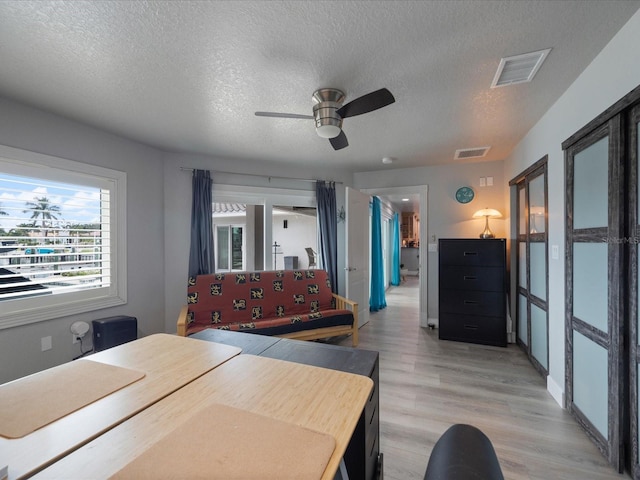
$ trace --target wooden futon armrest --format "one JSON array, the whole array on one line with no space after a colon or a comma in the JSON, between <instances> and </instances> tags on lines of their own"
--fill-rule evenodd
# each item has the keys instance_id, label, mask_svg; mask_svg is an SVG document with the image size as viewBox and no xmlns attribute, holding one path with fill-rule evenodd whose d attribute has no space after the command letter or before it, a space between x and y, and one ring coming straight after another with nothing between
<instances>
[{"instance_id":1,"label":"wooden futon armrest","mask_svg":"<svg viewBox=\"0 0 640 480\"><path fill-rule=\"evenodd\" d=\"M182 308L178 318L177 325L177 335L185 337L187 336L187 321L188 309L188 305L184 305Z\"/></svg>"},{"instance_id":2,"label":"wooden futon armrest","mask_svg":"<svg viewBox=\"0 0 640 480\"><path fill-rule=\"evenodd\" d=\"M335 299L336 309L340 309L349 310L352 312L354 319L352 330L352 344L354 347L358 345L358 329L359 325L358 320L358 302L353 301L345 297L339 295L335 293L331 293Z\"/></svg>"},{"instance_id":3,"label":"wooden futon armrest","mask_svg":"<svg viewBox=\"0 0 640 480\"><path fill-rule=\"evenodd\" d=\"M354 314L357 314L358 308L358 303L351 300L345 297L339 295L333 292L332 294L336 301L336 309L343 309L350 310L354 311Z\"/></svg>"}]
</instances>

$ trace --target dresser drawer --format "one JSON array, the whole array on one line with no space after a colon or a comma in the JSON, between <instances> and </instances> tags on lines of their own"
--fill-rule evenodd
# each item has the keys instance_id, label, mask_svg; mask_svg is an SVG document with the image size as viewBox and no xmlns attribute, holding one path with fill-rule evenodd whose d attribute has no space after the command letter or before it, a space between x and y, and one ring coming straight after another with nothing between
<instances>
[{"instance_id":1,"label":"dresser drawer","mask_svg":"<svg viewBox=\"0 0 640 480\"><path fill-rule=\"evenodd\" d=\"M494 291L501 292L504 288L504 268L500 267L457 266L442 266L439 273L441 285L446 285L446 289L459 290Z\"/></svg>"},{"instance_id":2,"label":"dresser drawer","mask_svg":"<svg viewBox=\"0 0 640 480\"><path fill-rule=\"evenodd\" d=\"M372 413L372 417L368 419L368 430L366 435L366 439L365 443L367 447L366 453L368 457L373 456L377 457L378 452L374 450L379 436L378 428L379 422L379 407L377 404L376 407Z\"/></svg>"},{"instance_id":3,"label":"dresser drawer","mask_svg":"<svg viewBox=\"0 0 640 480\"><path fill-rule=\"evenodd\" d=\"M440 304L439 307L440 313L452 313L468 315L495 316L501 316L505 315L506 305L506 300L503 292L450 290L446 289L440 291L439 300Z\"/></svg>"},{"instance_id":4,"label":"dresser drawer","mask_svg":"<svg viewBox=\"0 0 640 480\"><path fill-rule=\"evenodd\" d=\"M445 340L452 340L499 346L506 346L506 323L504 317L495 317L464 315L457 315L441 313L439 320L439 338Z\"/></svg>"},{"instance_id":5,"label":"dresser drawer","mask_svg":"<svg viewBox=\"0 0 640 480\"><path fill-rule=\"evenodd\" d=\"M501 239L497 240L453 239L441 239L439 242L440 265L488 266L498 266L504 268L505 260L505 241Z\"/></svg>"}]
</instances>

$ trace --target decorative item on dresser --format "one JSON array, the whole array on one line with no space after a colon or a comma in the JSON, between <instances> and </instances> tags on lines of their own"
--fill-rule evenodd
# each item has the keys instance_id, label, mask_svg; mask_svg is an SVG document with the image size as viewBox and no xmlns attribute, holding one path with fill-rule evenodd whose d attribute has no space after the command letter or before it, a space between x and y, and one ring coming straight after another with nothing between
<instances>
[{"instance_id":1,"label":"decorative item on dresser","mask_svg":"<svg viewBox=\"0 0 640 480\"><path fill-rule=\"evenodd\" d=\"M439 239L439 338L443 339L499 346L507 346L506 322L506 243L504 239Z\"/></svg>"},{"instance_id":2,"label":"decorative item on dresser","mask_svg":"<svg viewBox=\"0 0 640 480\"><path fill-rule=\"evenodd\" d=\"M484 239L491 239L495 237L495 236L489 227L489 218L499 218L503 215L498 211L494 209L485 208L477 211L473 214L473 218L485 217L485 227L483 232L479 236L479 238Z\"/></svg>"}]
</instances>

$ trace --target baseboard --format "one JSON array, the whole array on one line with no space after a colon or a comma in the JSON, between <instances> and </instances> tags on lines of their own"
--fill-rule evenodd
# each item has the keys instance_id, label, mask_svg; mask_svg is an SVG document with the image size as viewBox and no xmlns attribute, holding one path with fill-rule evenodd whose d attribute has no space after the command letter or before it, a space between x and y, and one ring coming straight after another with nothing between
<instances>
[{"instance_id":1,"label":"baseboard","mask_svg":"<svg viewBox=\"0 0 640 480\"><path fill-rule=\"evenodd\" d=\"M439 324L439 319L437 318L427 318L425 323L424 319L421 319L420 326L424 328L438 328Z\"/></svg>"},{"instance_id":2,"label":"baseboard","mask_svg":"<svg viewBox=\"0 0 640 480\"><path fill-rule=\"evenodd\" d=\"M565 398L564 391L553 379L549 374L547 377L547 390L555 401L559 404L560 407L565 408Z\"/></svg>"}]
</instances>

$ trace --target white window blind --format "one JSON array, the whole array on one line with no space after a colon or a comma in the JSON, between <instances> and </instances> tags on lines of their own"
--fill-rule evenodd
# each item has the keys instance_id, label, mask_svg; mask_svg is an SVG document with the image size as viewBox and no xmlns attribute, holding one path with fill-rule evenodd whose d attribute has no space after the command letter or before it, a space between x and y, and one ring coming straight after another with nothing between
<instances>
[{"instance_id":1,"label":"white window blind","mask_svg":"<svg viewBox=\"0 0 640 480\"><path fill-rule=\"evenodd\" d=\"M109 191L85 186L43 181L39 179L0 174L0 244L0 302L31 295L54 294L110 286L110 271L108 259L110 255L110 236Z\"/></svg>"},{"instance_id":2,"label":"white window blind","mask_svg":"<svg viewBox=\"0 0 640 480\"><path fill-rule=\"evenodd\" d=\"M86 311L126 302L125 251L124 238L125 222L124 207L125 177L123 173L48 156L1 147L0 152L0 328Z\"/></svg>"}]
</instances>

